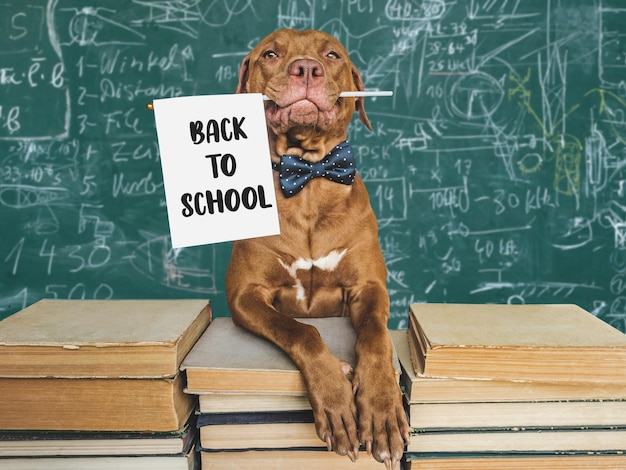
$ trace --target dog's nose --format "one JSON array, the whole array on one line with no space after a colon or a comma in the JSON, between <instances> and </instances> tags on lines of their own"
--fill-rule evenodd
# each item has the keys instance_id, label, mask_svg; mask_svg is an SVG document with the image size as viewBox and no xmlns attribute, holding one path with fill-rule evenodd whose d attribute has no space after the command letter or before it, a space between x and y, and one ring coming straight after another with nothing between
<instances>
[{"instance_id":1,"label":"dog's nose","mask_svg":"<svg viewBox=\"0 0 626 470\"><path fill-rule=\"evenodd\" d=\"M322 66L317 62L313 60L307 59L298 59L291 63L288 69L288 73L292 76L301 78L302 80L307 81L320 77L324 76L324 70Z\"/></svg>"}]
</instances>

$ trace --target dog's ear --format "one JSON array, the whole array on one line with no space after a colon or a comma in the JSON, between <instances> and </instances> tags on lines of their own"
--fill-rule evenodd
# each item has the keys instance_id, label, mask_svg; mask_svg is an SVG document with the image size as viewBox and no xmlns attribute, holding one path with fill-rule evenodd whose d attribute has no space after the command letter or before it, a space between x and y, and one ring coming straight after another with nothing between
<instances>
[{"instance_id":1,"label":"dog's ear","mask_svg":"<svg viewBox=\"0 0 626 470\"><path fill-rule=\"evenodd\" d=\"M357 97L355 105L357 113L358 111L358 116L362 123L371 131L373 130L372 126L367 115L365 111L365 101L364 97ZM355 87L359 91L364 91L364 86L363 81L359 72L357 68L352 64L352 75Z\"/></svg>"},{"instance_id":2,"label":"dog's ear","mask_svg":"<svg viewBox=\"0 0 626 470\"><path fill-rule=\"evenodd\" d=\"M235 93L248 93L247 84L248 80L250 57L250 53L244 57L241 63L239 71L238 80L238 84Z\"/></svg>"}]
</instances>

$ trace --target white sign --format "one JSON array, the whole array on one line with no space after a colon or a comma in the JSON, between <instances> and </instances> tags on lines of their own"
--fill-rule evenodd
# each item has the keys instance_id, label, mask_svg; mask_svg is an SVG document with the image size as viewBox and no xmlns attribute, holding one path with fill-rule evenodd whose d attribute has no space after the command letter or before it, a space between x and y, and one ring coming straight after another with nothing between
<instances>
[{"instance_id":1,"label":"white sign","mask_svg":"<svg viewBox=\"0 0 626 470\"><path fill-rule=\"evenodd\" d=\"M153 104L160 152L172 245L176 248L279 234L279 226L262 94L234 94L230 95L194 96L154 100Z\"/></svg>"}]
</instances>

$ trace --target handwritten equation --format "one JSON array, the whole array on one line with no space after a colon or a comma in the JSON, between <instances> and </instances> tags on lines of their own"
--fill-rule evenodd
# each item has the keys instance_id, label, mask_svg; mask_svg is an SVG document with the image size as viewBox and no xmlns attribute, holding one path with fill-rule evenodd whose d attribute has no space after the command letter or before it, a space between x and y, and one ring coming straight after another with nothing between
<instances>
[{"instance_id":1,"label":"handwritten equation","mask_svg":"<svg viewBox=\"0 0 626 470\"><path fill-rule=\"evenodd\" d=\"M576 303L626 332L626 25L626 6L619 0L525 1L369 0L189 1L127 1L32 0L0 4L0 261L0 318L42 298L211 297L217 315L227 314L223 279L231 248L225 244L174 250L169 243L162 178L153 117L144 107L153 98L234 92L241 59L262 36L277 28L320 29L335 35L346 46L368 89L394 90L393 98L367 98L366 110L375 128L370 133L355 118L348 133L379 221L379 237L387 264L392 328L405 327L409 303L415 302L522 303Z\"/></svg>"}]
</instances>

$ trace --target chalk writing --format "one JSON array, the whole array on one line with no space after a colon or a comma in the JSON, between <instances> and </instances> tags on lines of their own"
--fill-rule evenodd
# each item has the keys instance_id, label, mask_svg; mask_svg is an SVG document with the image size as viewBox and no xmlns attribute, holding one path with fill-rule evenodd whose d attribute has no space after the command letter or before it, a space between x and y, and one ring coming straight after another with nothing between
<instances>
[{"instance_id":1,"label":"chalk writing","mask_svg":"<svg viewBox=\"0 0 626 470\"><path fill-rule=\"evenodd\" d=\"M223 282L229 255L228 243L176 249L170 245L160 157L152 115L144 104L158 98L233 93L242 59L260 38L277 27L320 28L342 40L368 89L393 90L393 97L365 98L365 109L375 128L371 133L354 118L347 133L379 222L379 237L387 265L392 327L406 327L408 305L413 302L574 302L626 332L626 22L626 7L621 0L557 0L447 2L443 0L312 0L183 2L153 1L6 0L0 7L0 258L0 318L42 298L211 297L217 315L227 314ZM180 192L177 203L193 219L215 211L267 204L265 189L252 184L206 195L208 187ZM245 140L248 122L231 111L212 123L208 113L187 120L186 137L206 149L209 143ZM254 156L227 151L206 151L200 156L209 165L205 180L232 181Z\"/></svg>"}]
</instances>

